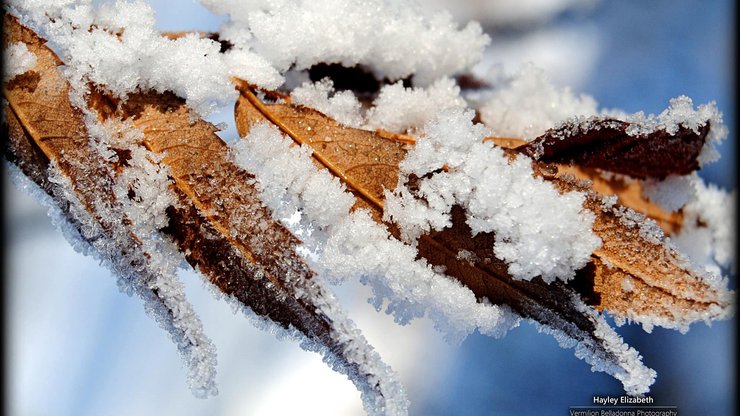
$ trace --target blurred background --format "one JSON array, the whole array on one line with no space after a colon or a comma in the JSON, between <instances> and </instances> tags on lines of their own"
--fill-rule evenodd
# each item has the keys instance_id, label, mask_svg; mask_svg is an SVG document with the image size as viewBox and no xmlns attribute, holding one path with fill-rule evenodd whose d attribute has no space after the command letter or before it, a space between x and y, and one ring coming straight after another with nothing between
<instances>
[{"instance_id":1,"label":"blurred background","mask_svg":"<svg viewBox=\"0 0 740 416\"><path fill-rule=\"evenodd\" d=\"M277 340L270 334L256 330L242 314L234 314L229 305L214 298L194 272L181 272L189 297L218 350L220 395L203 401L191 396L176 348L156 323L145 316L141 301L118 293L114 277L92 259L75 253L47 217L44 208L12 185L5 173L5 360L6 415L363 415L359 395L350 382L324 365L318 355L302 351L295 342ZM502 68L511 72L530 61L543 68L553 82L593 96L602 107L658 114L672 98L685 93L698 105L715 99L731 132L721 149L722 159L704 170L701 176L726 189L734 189L734 6L734 1L545 0L468 1L436 0L428 2L450 8L458 20L479 19L493 40L479 69ZM501 340L472 334L459 346L447 345L426 319L402 328L366 303L370 291L354 282L336 289L340 300L371 343L398 373L408 390L412 415L567 415L569 406L590 404L593 395L621 395L621 383L604 373L592 373L588 365L525 322ZM682 415L734 415L735 404L735 319L711 325L696 324L686 335L658 328L648 335L640 327L628 326L617 329L627 342L642 353L645 364L659 372L651 393L657 404L678 406ZM152 1L161 30L216 30L223 17L213 15L193 0L172 1ZM229 107L212 120L230 124L223 137L236 137Z\"/></svg>"}]
</instances>

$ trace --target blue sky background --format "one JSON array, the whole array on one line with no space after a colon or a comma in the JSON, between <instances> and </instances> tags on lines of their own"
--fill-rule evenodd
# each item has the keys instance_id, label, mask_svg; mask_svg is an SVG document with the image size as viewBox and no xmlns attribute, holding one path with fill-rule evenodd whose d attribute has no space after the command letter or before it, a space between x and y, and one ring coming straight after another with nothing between
<instances>
[{"instance_id":1,"label":"blue sky background","mask_svg":"<svg viewBox=\"0 0 740 416\"><path fill-rule=\"evenodd\" d=\"M294 342L274 340L271 334L256 330L243 315L233 314L229 305L213 298L193 272L182 273L191 300L219 351L219 397L198 401L189 392L175 347L144 313L139 300L119 294L113 277L91 259L75 253L52 225L39 205L10 186L6 200L7 390L9 415L182 415L359 414L360 397L349 382L329 370L315 354L305 353ZM544 67L554 80L595 97L602 107L659 113L670 98L686 94L698 104L716 100L730 128L730 136L722 147L723 160L707 168L704 177L726 188L734 188L734 9L733 1L601 1L592 10L567 13L547 25L493 34L492 55L507 65L530 59ZM589 366L526 323L500 340L473 334L459 346L448 346L426 320L401 328L365 303L367 289L351 283L338 289L340 299L373 345L400 374L408 389L414 415L565 415L570 405L588 405L594 394L621 395L621 384L607 374L590 372ZM679 406L682 415L731 415L735 406L735 321L713 323L712 328L697 323L686 335L657 328L651 335L632 325L618 329L627 342L642 353L645 363L660 374L651 392L658 404ZM161 30L216 30L221 17L213 16L194 1L153 1ZM214 121L231 123L225 135L235 135L229 108ZM526 39L545 32L547 41L536 48Z\"/></svg>"}]
</instances>

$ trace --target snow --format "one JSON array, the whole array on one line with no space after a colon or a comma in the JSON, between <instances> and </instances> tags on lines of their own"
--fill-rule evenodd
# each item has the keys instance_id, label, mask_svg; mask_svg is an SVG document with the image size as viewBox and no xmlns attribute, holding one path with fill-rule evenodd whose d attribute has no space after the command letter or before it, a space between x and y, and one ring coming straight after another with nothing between
<instances>
[{"instance_id":1,"label":"snow","mask_svg":"<svg viewBox=\"0 0 740 416\"><path fill-rule=\"evenodd\" d=\"M358 128L362 126L364 122L361 112L361 104L351 91L347 91L335 92L333 83L330 79L326 78L315 83L305 82L300 86L292 90L291 95L291 99L294 104L303 106L317 110L347 126Z\"/></svg>"},{"instance_id":2,"label":"snow","mask_svg":"<svg viewBox=\"0 0 740 416\"><path fill-rule=\"evenodd\" d=\"M461 21L476 20L484 24L495 26L524 26L540 24L552 19L558 15L567 11L587 9L594 6L599 0L498 0L494 1L486 0L470 0L463 2L452 0L431 0L430 3L441 6L451 11L455 17Z\"/></svg>"},{"instance_id":3,"label":"snow","mask_svg":"<svg viewBox=\"0 0 740 416\"><path fill-rule=\"evenodd\" d=\"M238 46L251 49L263 56L279 71L284 72L293 66L297 69L306 69L317 63L339 63L348 67L362 65L371 69L378 79L398 80L412 75L415 85L427 85L440 77L457 73L477 62L489 40L478 23L469 23L460 30L448 13L425 11L414 1L405 0L393 2L386 0L331 0L318 2L307 0L253 1L243 2L208 0L201 2L217 14L228 14L230 20L221 27L220 32L223 37Z\"/></svg>"},{"instance_id":4,"label":"snow","mask_svg":"<svg viewBox=\"0 0 740 416\"><path fill-rule=\"evenodd\" d=\"M354 199L335 177L315 170L307 148L287 148L290 141L264 126L255 126L249 140L262 146L235 147L240 164L258 173L262 196L277 218L300 211L297 227L307 238L305 247L323 276L338 281L359 277L374 288L378 310L388 298L387 310L401 323L426 314L455 342L474 330L499 336L519 320L505 308L477 302L471 292L417 258L413 242L420 233L450 225L449 210L454 203L464 206L473 232L496 232L495 254L508 262L512 276L526 280L541 274L547 281L568 280L600 242L589 229L594 218L582 209L583 194L559 194L532 175L526 158L508 161L501 152L480 141L484 135L511 136L530 139L567 120L596 114L596 103L589 97L551 86L542 72L531 66L495 85L480 113L491 130L472 125L459 90L450 77L473 66L488 40L476 23L459 28L447 14L412 13L414 3L279 0L268 2L203 0L214 12L231 15L221 32L235 47L220 55L218 43L191 35L176 40L162 39L154 29L154 12L142 1L119 1L94 8L90 1L11 0L9 8L46 34L67 64L63 71L81 94L91 80L119 96L146 89L176 92L202 115L233 101L236 95L229 82L232 75L273 90L298 71L321 61L367 66L380 78L395 80L411 76L416 88L404 88L401 82L384 86L374 103L365 111L351 92L335 92L329 80L304 84L291 92L293 102L318 109L346 125L420 134L419 142L402 166L403 174L432 175L421 181L418 193L401 185L387 196L386 215L400 223L405 241L395 240L364 211L350 212ZM176 203L169 191L169 178L158 158L133 143L135 136L115 138L116 125L102 126L99 132L88 122L99 141L91 143L103 158L113 158L108 140L128 144L133 162L116 180L117 206L95 205L112 218L135 218L129 229L115 228L113 240L76 198L69 182L52 166L52 177L58 197L71 202L71 216L81 226L66 225L68 235L83 234L74 245L88 251L91 240L109 266L120 273L122 289L138 293L175 339L191 369L192 388L204 394L214 393L215 355L174 274L183 256L155 230L165 224L164 208ZM735 196L685 177L670 177L660 183L645 181L646 195L671 211L684 206L685 224L674 242L713 271L730 264L735 248L730 224ZM639 135L661 128L674 133L681 125L696 131L708 120L713 126L701 155L702 165L717 159L716 147L728 134L714 103L694 109L691 99L680 96L660 116L632 114L630 134ZM390 371L337 309L333 300L308 292L306 296L328 302L320 310L340 327L334 335L347 342L347 354L386 384L387 391L401 391ZM592 360L595 368L604 369L622 380L629 394L644 393L656 375L641 364L638 353L625 345L601 319L598 333L623 360L617 369ZM539 20L580 2L557 1L531 8L509 6L501 21ZM35 57L18 43L6 50L4 81L33 67ZM664 238L657 225L626 209L621 217L625 224L639 224L642 236L656 242ZM404 413L408 405L402 393L381 404L370 391L367 408L371 412ZM142 243L130 257L115 258L116 249L132 247L125 234L131 232ZM141 251L152 254L144 268L129 269ZM696 183L692 192L674 193L677 186L687 192L689 182ZM457 257L471 262L470 253L461 251ZM172 321L166 313L175 310L177 317ZM388 23L379 32L378 19ZM149 290L155 288L161 296L154 298ZM131 188L137 198L125 198Z\"/></svg>"},{"instance_id":5,"label":"snow","mask_svg":"<svg viewBox=\"0 0 740 416\"><path fill-rule=\"evenodd\" d=\"M444 77L439 79L427 87L404 88L400 82L383 87L374 101L371 108L367 110L365 127L369 129L382 129L398 133L408 133L413 134L416 130L421 128L441 111L457 109L462 111L467 105L460 95L460 89L452 79Z\"/></svg>"},{"instance_id":6,"label":"snow","mask_svg":"<svg viewBox=\"0 0 740 416\"><path fill-rule=\"evenodd\" d=\"M3 83L10 81L18 75L25 73L36 65L36 57L33 53L29 51L25 43L17 42L7 46L7 47L3 52Z\"/></svg>"},{"instance_id":7,"label":"snow","mask_svg":"<svg viewBox=\"0 0 740 416\"><path fill-rule=\"evenodd\" d=\"M450 212L453 205L463 206L467 213L467 222L473 233L494 232L496 239L494 250L496 256L509 264L509 272L514 278L528 280L540 275L547 283L557 279L568 280L587 263L593 251L602 243L591 229L595 215L582 207L586 196L579 192L569 192L562 195L549 184L533 176L530 158L520 156L510 162L501 149L483 141L489 133L485 127L471 122L472 112L450 111L441 113L439 117L426 125L414 148L401 163L402 176L399 187L393 192L386 192L386 207L384 218L391 219L399 225L406 241L413 241L424 232L439 230L451 225ZM417 196L404 185L404 178L412 174L420 178Z\"/></svg>"},{"instance_id":8,"label":"snow","mask_svg":"<svg viewBox=\"0 0 740 416\"><path fill-rule=\"evenodd\" d=\"M351 91L335 91L331 79L324 79L314 83L307 81L291 92L292 103L315 109L343 124L350 127L372 130L381 129L397 133L414 133L435 116L440 110L465 109L466 104L460 93L460 89L453 79L444 77L439 79L427 87L404 87L401 82L382 86L377 97L365 109Z\"/></svg>"},{"instance_id":9,"label":"snow","mask_svg":"<svg viewBox=\"0 0 740 416\"><path fill-rule=\"evenodd\" d=\"M646 135L658 129L664 130L670 134L675 134L681 126L689 129L698 134L700 128L708 122L710 126L710 130L698 159L700 166L704 166L719 159L719 153L716 148L728 135L728 130L722 120L722 114L717 108L714 102L698 106L696 111L693 107L693 101L688 96L680 96L670 100L668 107L657 116L651 114L646 117L643 112L639 112L623 118L631 124L626 133L632 136L641 136Z\"/></svg>"},{"instance_id":10,"label":"snow","mask_svg":"<svg viewBox=\"0 0 740 416\"><path fill-rule=\"evenodd\" d=\"M522 67L519 72L498 82L494 87L490 96L481 100L484 104L480 107L481 121L490 127L494 136L519 138L530 141L550 129L567 120L577 116L589 116L597 114L596 100L586 95L574 95L569 88L558 88L551 84L542 70L531 64Z\"/></svg>"},{"instance_id":11,"label":"snow","mask_svg":"<svg viewBox=\"0 0 740 416\"><path fill-rule=\"evenodd\" d=\"M282 76L262 59L251 52L237 49L226 54L219 54L220 46L217 42L192 34L173 40L162 37L156 29L153 9L142 0L125 1L121 0L94 7L90 1L72 1L64 3L49 0L9 1L10 9L39 29L47 37L66 65L65 72L70 81L80 89L89 82L104 86L110 92L121 97L133 92L152 89L159 92L171 91L186 99L189 106L202 115L206 115L234 100L238 94L230 84L230 75L242 76L247 81L269 88L277 88L283 81Z\"/></svg>"},{"instance_id":12,"label":"snow","mask_svg":"<svg viewBox=\"0 0 740 416\"><path fill-rule=\"evenodd\" d=\"M698 177L694 177L692 181L694 195L683 208L684 219L680 233L671 240L694 261L716 275L721 274L719 266L734 268L735 243L735 219L736 191L728 192L723 190L712 184L707 184Z\"/></svg>"},{"instance_id":13,"label":"snow","mask_svg":"<svg viewBox=\"0 0 740 416\"><path fill-rule=\"evenodd\" d=\"M642 181L642 189L643 195L669 212L675 212L682 208L692 197L694 193L693 186L693 182L698 179L693 175L670 175L662 180L657 180L652 178L648 178Z\"/></svg>"},{"instance_id":14,"label":"snow","mask_svg":"<svg viewBox=\"0 0 740 416\"><path fill-rule=\"evenodd\" d=\"M616 109L597 109L597 102L588 95L574 95L569 88L558 88L549 81L542 70L528 63L515 75L491 79L493 86L490 90L477 93L467 97L473 106L479 107L482 122L491 128L491 135L499 137L512 137L530 141L544 134L547 130L568 128L574 132L579 131L585 132L593 128L593 121L609 117L630 123L625 133L631 136L643 137L657 130L664 130L670 134L677 134L680 125L698 134L699 128L709 123L711 128L698 158L700 167L715 161L720 157L716 147L728 136L728 130L722 121L722 114L713 102L701 105L694 109L693 102L689 97L681 96L671 99L667 108L657 116L652 114L645 116L643 112L628 114ZM674 201L667 204L673 207L679 202Z\"/></svg>"},{"instance_id":15,"label":"snow","mask_svg":"<svg viewBox=\"0 0 740 416\"><path fill-rule=\"evenodd\" d=\"M495 83L499 80L508 78L520 71L524 67L533 63L547 74L547 79L559 87L570 86L574 92L582 90L592 75L590 71L599 59L603 45L603 40L600 31L586 21L578 22L573 21L566 25L558 24L547 25L522 32L512 33L500 33L496 36L492 36L491 44L486 50L480 63L471 68L471 73L480 79Z\"/></svg>"},{"instance_id":16,"label":"snow","mask_svg":"<svg viewBox=\"0 0 740 416\"><path fill-rule=\"evenodd\" d=\"M339 181L326 171L317 169L310 158L311 148L291 146L292 141L281 134L275 127L263 123L252 126L248 135L233 146L235 163L255 174L263 201L272 208L275 218L287 218L297 210L301 212L303 225L311 224L317 228L312 234L302 234L304 244L315 258L314 265L327 278L336 282L358 278L373 287L375 295L374 304L379 311L384 299L388 299L387 311L393 314L397 322L406 323L415 318L428 315L451 342L458 342L477 328L483 333L499 335L518 323L518 319L505 309L493 305L479 303L472 292L456 281L436 273L424 260L416 260L417 253L415 248L391 237L387 230L372 219L367 211L361 210L350 212L355 200Z\"/></svg>"}]
</instances>

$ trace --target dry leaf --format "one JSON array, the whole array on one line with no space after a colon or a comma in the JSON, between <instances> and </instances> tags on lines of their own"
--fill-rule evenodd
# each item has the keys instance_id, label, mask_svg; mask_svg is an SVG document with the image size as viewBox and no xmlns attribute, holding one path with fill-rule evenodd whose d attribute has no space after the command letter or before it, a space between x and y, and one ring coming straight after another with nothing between
<instances>
[{"instance_id":1,"label":"dry leaf","mask_svg":"<svg viewBox=\"0 0 740 416\"><path fill-rule=\"evenodd\" d=\"M664 129L656 129L648 133L630 133L631 123L609 118L593 118L584 123L566 123L558 128L549 130L544 134L526 145L520 150L534 159L544 162L566 163L624 174L641 179L649 177L661 179L669 175L684 175L699 169L698 157L710 130L710 124L708 120L695 131L681 124L673 135Z\"/></svg>"},{"instance_id":2,"label":"dry leaf","mask_svg":"<svg viewBox=\"0 0 740 416\"><path fill-rule=\"evenodd\" d=\"M486 298L493 303L508 305L521 315L564 332L601 358L618 365L618 360L605 345L593 316L571 301L575 293L598 310L607 310L620 319L630 319L642 322L648 327L653 324L681 328L698 319L712 319L727 313L729 299L687 267L684 260L660 242L654 243L644 236L639 223L631 225L620 217L629 217L620 206L604 207L600 196L577 182L560 178L544 163L534 162L537 173L552 181L561 191L582 190L588 193L587 207L597 215L593 231L604 241L604 245L594 253L592 263L577 273L577 277L567 284L558 281L548 285L539 278L528 281L512 279L507 272L508 266L493 255L494 237L492 233L480 233L474 236L466 224L464 211L458 207L452 209L452 227L423 236L418 240L418 254L434 265L444 266L446 274L458 280L473 291L479 299ZM310 146L316 162L342 180L358 199L356 206L370 207L377 222L382 218L383 202L383 189L394 189L397 183L399 162L403 159L407 143L394 140L388 136L342 126L317 111L288 104L266 104L261 102L244 82L237 85L242 93L236 108L237 127L241 136L245 137L253 124L263 121L271 121L298 144ZM474 254L465 259L458 257L461 250ZM398 236L393 224L386 224L391 232ZM414 190L413 176L406 185Z\"/></svg>"},{"instance_id":3,"label":"dry leaf","mask_svg":"<svg viewBox=\"0 0 740 416\"><path fill-rule=\"evenodd\" d=\"M594 192L586 190L589 194L585 206L597 214L593 227L594 232L602 239L602 246L593 253L593 263L593 291L597 296L592 303L596 309L609 311L614 317L642 322L648 331L655 325L686 331L689 324L699 320L708 321L727 317L732 300L731 294L695 270L686 258L664 242L658 225L652 226L638 214L632 213L616 203L612 204ZM562 191L576 190L584 185L566 177L550 177L551 181Z\"/></svg>"},{"instance_id":4,"label":"dry leaf","mask_svg":"<svg viewBox=\"0 0 740 416\"><path fill-rule=\"evenodd\" d=\"M88 106L95 111L101 123L117 123L143 132L141 143L171 176L171 188L178 200L165 209L170 222L161 231L172 238L191 265L198 268L221 292L250 309L260 317L273 321L292 334L296 330L305 335L307 348L323 352L334 369L349 375L363 394L368 413L383 409L402 411L407 405L399 386L386 372L390 371L342 313L331 292L325 289L295 249L300 242L276 220L259 200L252 176L234 165L229 159L227 147L218 137L214 126L193 116L182 100L171 94L145 93L131 94L124 103L95 89L88 98ZM118 232L111 240L120 237L120 228L133 222L117 212L99 212L100 199L108 207L115 207L114 177L125 171L132 160L131 149L113 147L113 161L102 158L93 151L82 112L71 105L68 96L70 87L56 68L61 63L33 32L9 18L5 25L11 29L11 41L24 41L39 58L34 85L17 82L5 91L10 104L9 127L12 139L6 151L28 176L47 190L48 186L46 163L55 163L74 186L75 194L84 204L84 210L94 217L103 229ZM145 261L148 253L129 252L127 259ZM136 191L129 189L128 198L137 201ZM170 306L170 315L177 315L177 305ZM139 242L132 231L132 244ZM186 352L193 348L180 346Z\"/></svg>"},{"instance_id":5,"label":"dry leaf","mask_svg":"<svg viewBox=\"0 0 740 416\"><path fill-rule=\"evenodd\" d=\"M185 361L201 368L190 377L203 377L194 387L199 394L210 394L213 387L210 383L216 370L207 359L199 354L210 345L198 322L191 326L184 325L180 318L189 314L184 298L169 296L150 264L152 254L146 251L138 237L130 226L131 220L120 209L114 191L114 168L92 149L81 111L72 106L69 100L70 87L57 68L62 63L34 32L18 23L15 18L5 15L4 19L5 43L24 42L37 59L36 67L6 84L3 91L8 103L6 108L9 130L5 153L28 177L36 182L43 190L64 203L59 207L86 244L85 250L95 249L109 267L121 277L120 283L126 290L136 293L144 299L147 310L158 315L161 325L176 339L183 341L178 345ZM111 252L111 241L118 241L121 252Z\"/></svg>"}]
</instances>

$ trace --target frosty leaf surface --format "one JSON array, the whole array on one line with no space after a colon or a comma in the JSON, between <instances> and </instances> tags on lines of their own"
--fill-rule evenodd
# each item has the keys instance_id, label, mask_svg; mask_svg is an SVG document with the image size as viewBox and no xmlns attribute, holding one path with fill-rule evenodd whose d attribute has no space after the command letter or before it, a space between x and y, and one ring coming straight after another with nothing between
<instances>
[{"instance_id":1,"label":"frosty leaf surface","mask_svg":"<svg viewBox=\"0 0 740 416\"><path fill-rule=\"evenodd\" d=\"M137 232L115 192L115 169L90 143L91 139L82 112L71 105L69 99L70 87L57 68L61 63L34 32L20 25L16 19L6 15L4 19L5 41L25 43L37 58L36 65L27 72L16 77L4 86L3 93L8 102L6 109L9 134L4 153L30 178L55 199L80 240L76 242L76 248L85 252L92 252L118 276L121 289L129 293L135 293L144 299L146 310L171 334L189 368L192 390L199 395L215 394L215 358L211 342L203 333L199 318L194 314L175 275L172 263L160 263L156 253L150 251Z\"/></svg>"}]
</instances>

